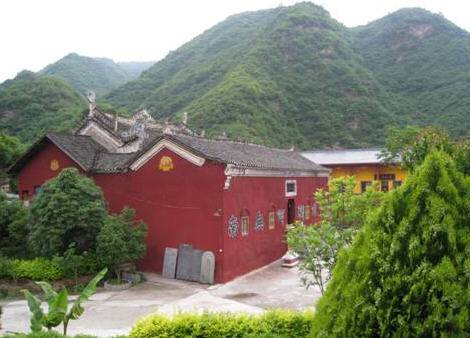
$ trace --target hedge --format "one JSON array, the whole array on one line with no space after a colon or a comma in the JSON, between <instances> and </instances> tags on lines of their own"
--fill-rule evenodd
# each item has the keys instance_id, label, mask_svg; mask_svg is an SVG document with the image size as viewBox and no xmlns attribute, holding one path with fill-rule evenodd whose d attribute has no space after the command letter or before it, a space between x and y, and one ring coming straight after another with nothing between
<instances>
[{"instance_id":1,"label":"hedge","mask_svg":"<svg viewBox=\"0 0 470 338\"><path fill-rule=\"evenodd\" d=\"M217 314L215 313L191 314L180 313L172 317L165 316L160 314L152 315L139 321L132 330L131 336L137 338L172 337L248 337L307 337L310 331L314 317L312 312L301 312L289 310L271 310L261 315L236 314L224 313Z\"/></svg>"},{"instance_id":2,"label":"hedge","mask_svg":"<svg viewBox=\"0 0 470 338\"><path fill-rule=\"evenodd\" d=\"M63 265L64 258L60 257L55 257L52 259L40 258L42 257L31 259L13 259L1 256L0 257L0 278L17 280L18 279L29 279L35 281L52 281L64 278L72 278L71 272L66 269L64 263ZM97 261L96 255L89 254L87 255L83 255L80 264L77 268L78 275L85 275L92 274L99 270L100 267Z\"/></svg>"}]
</instances>

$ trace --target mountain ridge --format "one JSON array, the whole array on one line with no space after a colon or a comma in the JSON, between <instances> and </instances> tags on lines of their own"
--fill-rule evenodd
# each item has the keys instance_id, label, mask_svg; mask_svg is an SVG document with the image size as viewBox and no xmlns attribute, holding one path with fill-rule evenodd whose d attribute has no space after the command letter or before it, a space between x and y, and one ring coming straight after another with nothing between
<instances>
[{"instance_id":1,"label":"mountain ridge","mask_svg":"<svg viewBox=\"0 0 470 338\"><path fill-rule=\"evenodd\" d=\"M294 145L304 148L327 146L358 147L383 145L386 129L389 125L438 124L449 129L454 136L464 135L470 126L467 99L460 94L456 106L448 92L438 90L443 87L439 77L456 86L453 94L470 89L465 83L467 77L453 79L453 75L470 65L470 59L460 56L445 57L445 51L438 47L451 37L465 40L465 47L452 46L457 55L470 46L470 35L441 16L419 8L405 8L363 26L348 28L332 18L326 10L311 3L299 3L292 6L238 14L229 17L167 55L139 77L110 92L103 98L119 110L148 109L154 117L179 121L183 112L188 112L190 127L207 130L209 137L224 133L233 138L241 138L276 146ZM440 55L448 65L440 68L433 64L433 56L420 53L421 49ZM391 57L397 49L409 52L403 54L403 70ZM426 67L437 77L429 79L419 72L426 72ZM449 96L447 104L453 111L448 111L440 98ZM452 58L462 59L462 68ZM423 62L415 61L413 55L418 55ZM417 93L415 98L410 87Z\"/></svg>"}]
</instances>

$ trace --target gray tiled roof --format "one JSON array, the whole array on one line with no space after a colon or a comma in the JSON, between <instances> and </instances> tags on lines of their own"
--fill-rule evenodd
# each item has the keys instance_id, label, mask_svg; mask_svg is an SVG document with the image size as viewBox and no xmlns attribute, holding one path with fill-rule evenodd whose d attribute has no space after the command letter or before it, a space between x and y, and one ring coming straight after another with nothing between
<instances>
[{"instance_id":1,"label":"gray tiled roof","mask_svg":"<svg viewBox=\"0 0 470 338\"><path fill-rule=\"evenodd\" d=\"M16 172L45 141L49 140L65 152L86 171L103 173L120 172L127 171L130 165L161 139L167 139L172 141L201 157L218 162L248 168L255 168L281 170L306 171L325 171L329 170L305 158L297 151L276 149L258 145L227 140L216 140L184 135L171 135L151 132L141 151L129 153L111 153L89 136L73 134L49 133L39 142L35 145L11 168Z\"/></svg>"},{"instance_id":2,"label":"gray tiled roof","mask_svg":"<svg viewBox=\"0 0 470 338\"><path fill-rule=\"evenodd\" d=\"M291 170L303 170L326 171L327 169L310 161L305 158L297 151L271 148L254 144L238 142L227 140L216 140L184 135L169 135L167 137L197 152L204 157L213 160L224 163L245 167L270 169Z\"/></svg>"},{"instance_id":3,"label":"gray tiled roof","mask_svg":"<svg viewBox=\"0 0 470 338\"><path fill-rule=\"evenodd\" d=\"M62 150L66 153L75 161L86 170L92 169L94 165L94 159L99 152L104 152L107 150L88 136L76 135L60 133L49 133L45 136L49 139Z\"/></svg>"}]
</instances>

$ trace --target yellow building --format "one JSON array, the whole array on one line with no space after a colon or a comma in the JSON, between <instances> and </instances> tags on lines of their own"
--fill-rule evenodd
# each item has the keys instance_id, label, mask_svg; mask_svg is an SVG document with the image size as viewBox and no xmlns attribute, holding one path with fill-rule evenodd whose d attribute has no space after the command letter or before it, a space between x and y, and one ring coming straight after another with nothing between
<instances>
[{"instance_id":1,"label":"yellow building","mask_svg":"<svg viewBox=\"0 0 470 338\"><path fill-rule=\"evenodd\" d=\"M326 167L332 169L331 176L333 178L344 176L355 176L357 183L355 190L356 193L361 193L374 181L379 181L379 186L381 191L388 191L402 184L406 177L406 171L401 168L397 165L383 163L379 156L382 149L349 149L347 150L332 150L312 151L304 152L303 156L316 163Z\"/></svg>"}]
</instances>

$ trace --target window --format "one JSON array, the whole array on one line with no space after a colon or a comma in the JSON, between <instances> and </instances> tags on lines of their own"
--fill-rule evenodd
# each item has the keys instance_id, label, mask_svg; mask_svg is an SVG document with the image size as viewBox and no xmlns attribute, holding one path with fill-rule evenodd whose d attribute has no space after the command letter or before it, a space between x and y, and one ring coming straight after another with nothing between
<instances>
[{"instance_id":1,"label":"window","mask_svg":"<svg viewBox=\"0 0 470 338\"><path fill-rule=\"evenodd\" d=\"M402 181L400 180L397 180L393 181L393 187L396 188L400 187L402 185Z\"/></svg>"},{"instance_id":2,"label":"window","mask_svg":"<svg viewBox=\"0 0 470 338\"><path fill-rule=\"evenodd\" d=\"M318 217L318 207L317 203L314 203L312 206L312 217L314 218Z\"/></svg>"},{"instance_id":3,"label":"window","mask_svg":"<svg viewBox=\"0 0 470 338\"><path fill-rule=\"evenodd\" d=\"M296 196L297 194L297 189L296 180L288 180L285 182L285 186L286 196L290 197L292 196Z\"/></svg>"},{"instance_id":4,"label":"window","mask_svg":"<svg viewBox=\"0 0 470 338\"><path fill-rule=\"evenodd\" d=\"M373 183L370 181L361 181L361 193L364 193L366 191L367 187L368 187Z\"/></svg>"},{"instance_id":5,"label":"window","mask_svg":"<svg viewBox=\"0 0 470 338\"><path fill-rule=\"evenodd\" d=\"M311 207L309 202L305 207L305 220L309 220L311 217Z\"/></svg>"},{"instance_id":6,"label":"window","mask_svg":"<svg viewBox=\"0 0 470 338\"><path fill-rule=\"evenodd\" d=\"M269 211L268 216L268 229L274 229L275 227L275 218L276 214L275 211Z\"/></svg>"},{"instance_id":7,"label":"window","mask_svg":"<svg viewBox=\"0 0 470 338\"><path fill-rule=\"evenodd\" d=\"M34 196L38 195L41 191L41 186L34 186L33 194Z\"/></svg>"},{"instance_id":8,"label":"window","mask_svg":"<svg viewBox=\"0 0 470 338\"><path fill-rule=\"evenodd\" d=\"M249 216L242 216L241 219L241 235L243 236L247 236L249 232Z\"/></svg>"},{"instance_id":9,"label":"window","mask_svg":"<svg viewBox=\"0 0 470 338\"><path fill-rule=\"evenodd\" d=\"M389 181L387 180L382 180L381 183L381 191L384 192L388 192L389 189L388 184Z\"/></svg>"}]
</instances>

